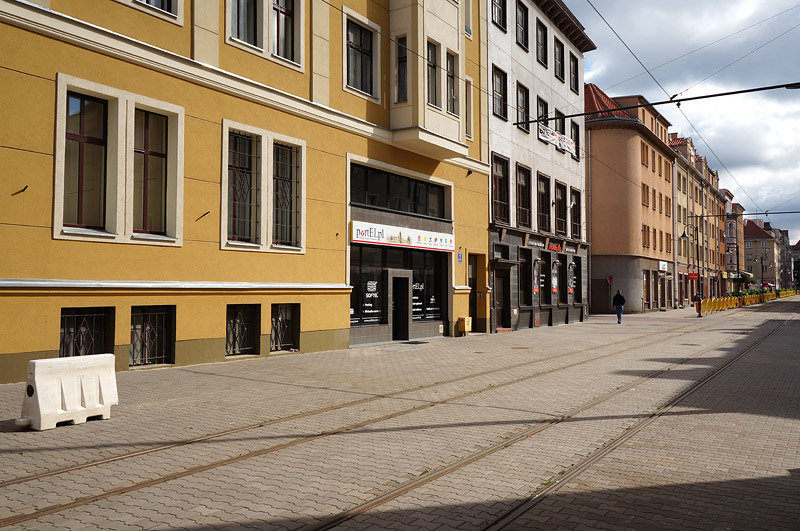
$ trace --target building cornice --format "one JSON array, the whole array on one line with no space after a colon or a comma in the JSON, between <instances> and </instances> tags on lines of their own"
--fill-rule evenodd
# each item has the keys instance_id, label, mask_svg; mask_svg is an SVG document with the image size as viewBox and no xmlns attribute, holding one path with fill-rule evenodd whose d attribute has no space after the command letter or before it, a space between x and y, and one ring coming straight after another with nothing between
<instances>
[{"instance_id":1,"label":"building cornice","mask_svg":"<svg viewBox=\"0 0 800 531\"><path fill-rule=\"evenodd\" d=\"M159 281L129 280L99 280L77 279L7 279L0 279L0 289L73 289L128 290L233 290L238 291L242 290L251 291L275 290L294 291L303 290L326 291L351 291L351 286L346 284L324 283L288 283L266 282L227 282L205 281Z\"/></svg>"}]
</instances>

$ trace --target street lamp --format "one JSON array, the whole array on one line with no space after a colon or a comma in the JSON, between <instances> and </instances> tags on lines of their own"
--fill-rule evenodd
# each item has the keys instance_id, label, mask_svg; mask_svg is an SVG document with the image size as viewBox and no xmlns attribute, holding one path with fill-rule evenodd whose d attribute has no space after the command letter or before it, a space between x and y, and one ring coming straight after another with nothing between
<instances>
[{"instance_id":1,"label":"street lamp","mask_svg":"<svg viewBox=\"0 0 800 531\"><path fill-rule=\"evenodd\" d=\"M699 242L699 231L697 226L692 224L687 224L681 237L682 239L689 240L688 228L690 227L694 229L695 235L696 250L695 257L695 267L697 275L698 289L696 293L696 297L699 298L702 291L701 277L699 269L699 253L700 249ZM699 301L695 301L697 302L696 308L698 313L698 317L702 317Z\"/></svg>"}]
</instances>

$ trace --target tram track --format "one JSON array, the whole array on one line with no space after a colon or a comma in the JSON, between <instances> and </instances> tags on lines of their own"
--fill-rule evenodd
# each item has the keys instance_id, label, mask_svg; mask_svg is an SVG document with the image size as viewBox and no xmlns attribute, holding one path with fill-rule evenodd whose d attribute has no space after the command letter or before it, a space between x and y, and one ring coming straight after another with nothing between
<instances>
[{"instance_id":1,"label":"tram track","mask_svg":"<svg viewBox=\"0 0 800 531\"><path fill-rule=\"evenodd\" d=\"M621 354L630 350L646 348L651 345L679 337L688 332L700 331L710 327L715 323L704 326L691 325L654 334L659 339L643 343L637 343L645 336L639 336L616 342L564 352L556 355L507 366L427 385L361 399L207 435L170 444L158 446L109 458L19 478L1 483L0 487L5 487L111 463L125 459L206 441L285 422L301 419L382 399L396 398L409 393L439 387L505 371L510 371L585 352L613 347L629 343L636 343L628 348L614 350L609 353L525 375L492 385L490 389L496 389ZM67 510L199 473L357 429L439 405L449 403L479 394L490 388L481 387L438 400L413 399L419 404L414 406L339 427L300 437L294 440L251 451L241 455L200 465L64 503L56 504L27 513L0 520L0 527L22 523L47 515ZM529 437L632 388L641 383L720 346L726 339L676 363L647 375L630 384L589 402L567 413L514 436L497 445L493 445L424 478L425 483L481 458L509 445ZM358 513L385 502L422 485L413 481L386 495L391 497L371 505Z\"/></svg>"}]
</instances>

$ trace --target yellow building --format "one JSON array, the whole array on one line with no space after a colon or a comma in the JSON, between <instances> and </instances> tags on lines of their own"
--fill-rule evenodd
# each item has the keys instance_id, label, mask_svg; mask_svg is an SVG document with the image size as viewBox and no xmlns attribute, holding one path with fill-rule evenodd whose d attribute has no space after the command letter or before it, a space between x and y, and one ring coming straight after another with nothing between
<instances>
[{"instance_id":1,"label":"yellow building","mask_svg":"<svg viewBox=\"0 0 800 531\"><path fill-rule=\"evenodd\" d=\"M479 2L273 0L42 0L36 3L0 0L0 85L3 89L0 149L4 171L0 204L0 317L8 324L0 336L0 382L23 380L28 359L115 352L118 370L167 364L183 365L282 352L341 348L359 342L453 334L459 316L486 323L488 223L485 6Z\"/></svg>"}]
</instances>

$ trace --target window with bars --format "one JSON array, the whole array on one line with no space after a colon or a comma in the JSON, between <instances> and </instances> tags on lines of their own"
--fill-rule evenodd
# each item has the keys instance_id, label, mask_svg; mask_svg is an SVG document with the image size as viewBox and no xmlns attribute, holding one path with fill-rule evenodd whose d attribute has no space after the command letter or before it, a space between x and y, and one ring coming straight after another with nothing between
<instances>
[{"instance_id":1,"label":"window with bars","mask_svg":"<svg viewBox=\"0 0 800 531\"><path fill-rule=\"evenodd\" d=\"M555 232L560 235L566 236L567 232L567 210L566 185L559 183L555 183Z\"/></svg>"},{"instance_id":2,"label":"window with bars","mask_svg":"<svg viewBox=\"0 0 800 531\"><path fill-rule=\"evenodd\" d=\"M528 9L522 2L518 0L516 10L516 42L526 50L529 48L529 32Z\"/></svg>"},{"instance_id":3,"label":"window with bars","mask_svg":"<svg viewBox=\"0 0 800 531\"><path fill-rule=\"evenodd\" d=\"M261 47L260 22L260 15L259 0L232 0L231 27L231 35L233 38L259 48Z\"/></svg>"},{"instance_id":4,"label":"window with bars","mask_svg":"<svg viewBox=\"0 0 800 531\"><path fill-rule=\"evenodd\" d=\"M495 66L493 66L493 114L503 119L507 119L507 78L506 73Z\"/></svg>"},{"instance_id":5,"label":"window with bars","mask_svg":"<svg viewBox=\"0 0 800 531\"><path fill-rule=\"evenodd\" d=\"M167 131L168 117L140 109L135 110L134 143L134 232L161 234L166 234L167 176Z\"/></svg>"},{"instance_id":6,"label":"window with bars","mask_svg":"<svg viewBox=\"0 0 800 531\"><path fill-rule=\"evenodd\" d=\"M236 305L227 305L226 318L226 355L259 354L260 332L260 317L261 307L257 304L251 305L240 304Z\"/></svg>"},{"instance_id":7,"label":"window with bars","mask_svg":"<svg viewBox=\"0 0 800 531\"><path fill-rule=\"evenodd\" d=\"M274 167L273 172L273 244L296 247L300 246L300 204L299 159L300 155L298 147L274 143L273 148Z\"/></svg>"},{"instance_id":8,"label":"window with bars","mask_svg":"<svg viewBox=\"0 0 800 531\"><path fill-rule=\"evenodd\" d=\"M570 203L571 225L571 237L577 240L581 240L581 202L580 191L571 188L570 193Z\"/></svg>"},{"instance_id":9,"label":"window with bars","mask_svg":"<svg viewBox=\"0 0 800 531\"><path fill-rule=\"evenodd\" d=\"M438 75L438 47L435 43L429 42L427 44L427 102L432 105L436 106L440 106L439 102Z\"/></svg>"},{"instance_id":10,"label":"window with bars","mask_svg":"<svg viewBox=\"0 0 800 531\"><path fill-rule=\"evenodd\" d=\"M174 363L175 319L175 306L134 306L131 310L131 336L129 362L130 366L137 366Z\"/></svg>"},{"instance_id":11,"label":"window with bars","mask_svg":"<svg viewBox=\"0 0 800 531\"><path fill-rule=\"evenodd\" d=\"M575 55L570 52L569 56L570 70L570 89L577 94L579 93L579 75L578 68L579 66L578 59Z\"/></svg>"},{"instance_id":12,"label":"window with bars","mask_svg":"<svg viewBox=\"0 0 800 531\"><path fill-rule=\"evenodd\" d=\"M526 132L530 132L530 111L529 92L528 88L517 82L517 127Z\"/></svg>"},{"instance_id":13,"label":"window with bars","mask_svg":"<svg viewBox=\"0 0 800 531\"><path fill-rule=\"evenodd\" d=\"M517 164L517 223L519 227L531 228L531 189L530 187L531 173L530 169Z\"/></svg>"},{"instance_id":14,"label":"window with bars","mask_svg":"<svg viewBox=\"0 0 800 531\"><path fill-rule=\"evenodd\" d=\"M565 77L565 73L564 56L565 50L563 42L554 37L554 71L555 77L564 82Z\"/></svg>"},{"instance_id":15,"label":"window with bars","mask_svg":"<svg viewBox=\"0 0 800 531\"><path fill-rule=\"evenodd\" d=\"M373 96L373 32L352 20L347 19L347 52L347 86Z\"/></svg>"},{"instance_id":16,"label":"window with bars","mask_svg":"<svg viewBox=\"0 0 800 531\"><path fill-rule=\"evenodd\" d=\"M108 103L104 100L76 93L69 92L67 96L67 111L64 159L64 189L63 224L67 226L100 229L105 228L107 145Z\"/></svg>"},{"instance_id":17,"label":"window with bars","mask_svg":"<svg viewBox=\"0 0 800 531\"><path fill-rule=\"evenodd\" d=\"M273 0L273 26L274 30L273 41L273 50L275 54L290 61L297 62L295 47L295 4L294 0Z\"/></svg>"},{"instance_id":18,"label":"window with bars","mask_svg":"<svg viewBox=\"0 0 800 531\"><path fill-rule=\"evenodd\" d=\"M397 56L397 102L405 102L408 100L407 63L407 36L397 37L397 46L396 50Z\"/></svg>"},{"instance_id":19,"label":"window with bars","mask_svg":"<svg viewBox=\"0 0 800 531\"><path fill-rule=\"evenodd\" d=\"M505 158L494 154L492 161L492 207L493 221L501 223L509 223L509 161Z\"/></svg>"},{"instance_id":20,"label":"window with bars","mask_svg":"<svg viewBox=\"0 0 800 531\"><path fill-rule=\"evenodd\" d=\"M447 53L446 56L446 77L447 111L453 114L459 114L458 105L458 90L456 70L456 58L453 54Z\"/></svg>"},{"instance_id":21,"label":"window with bars","mask_svg":"<svg viewBox=\"0 0 800 531\"><path fill-rule=\"evenodd\" d=\"M66 357L97 354L114 352L114 307L91 307L87 308L61 308L59 351L59 357Z\"/></svg>"},{"instance_id":22,"label":"window with bars","mask_svg":"<svg viewBox=\"0 0 800 531\"><path fill-rule=\"evenodd\" d=\"M271 304L271 320L270 351L276 351L299 350L300 304Z\"/></svg>"},{"instance_id":23,"label":"window with bars","mask_svg":"<svg viewBox=\"0 0 800 531\"><path fill-rule=\"evenodd\" d=\"M261 186L260 147L261 140L258 136L235 131L229 131L228 150L228 240L252 243L259 243L260 229L260 190Z\"/></svg>"},{"instance_id":24,"label":"window with bars","mask_svg":"<svg viewBox=\"0 0 800 531\"><path fill-rule=\"evenodd\" d=\"M548 62L547 30L547 28L544 23L537 19L536 27L537 55L537 61L547 68Z\"/></svg>"},{"instance_id":25,"label":"window with bars","mask_svg":"<svg viewBox=\"0 0 800 531\"><path fill-rule=\"evenodd\" d=\"M539 175L537 185L537 201L538 223L538 229L544 232L548 232L551 230L550 223L550 183L549 178Z\"/></svg>"}]
</instances>

